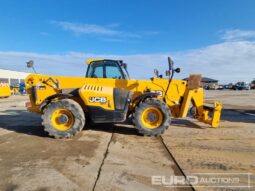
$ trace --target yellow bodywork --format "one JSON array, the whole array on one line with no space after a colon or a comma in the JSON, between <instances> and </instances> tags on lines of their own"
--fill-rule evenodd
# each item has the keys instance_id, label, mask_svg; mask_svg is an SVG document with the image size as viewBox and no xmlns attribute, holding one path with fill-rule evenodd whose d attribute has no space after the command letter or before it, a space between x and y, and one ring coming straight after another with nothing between
<instances>
[{"instance_id":1,"label":"yellow bodywork","mask_svg":"<svg viewBox=\"0 0 255 191\"><path fill-rule=\"evenodd\" d=\"M0 97L7 97L11 96L11 90L9 84L5 83L0 83Z\"/></svg>"},{"instance_id":2,"label":"yellow bodywork","mask_svg":"<svg viewBox=\"0 0 255 191\"><path fill-rule=\"evenodd\" d=\"M19 87L12 87L11 92L14 96L15 95L19 94Z\"/></svg>"},{"instance_id":3,"label":"yellow bodywork","mask_svg":"<svg viewBox=\"0 0 255 191\"><path fill-rule=\"evenodd\" d=\"M50 76L36 74L32 74L27 77L25 81L27 92L30 96L31 106L29 110L33 112L40 112L40 106L47 97L64 92L65 90L79 88L79 95L85 106L98 106L106 110L114 110L113 89L118 88L128 90L132 92L132 98L130 104L130 111L133 111L136 105L133 101L140 95L149 92L159 92L160 95L156 98L163 100L164 96L164 100L169 107L171 111L172 116L177 118L182 117L186 117L191 104L195 107L197 112L195 116L198 120L211 125L213 127L218 127L219 125L220 117L222 106L220 102L215 102L209 107L205 107L206 104L204 100L202 88L190 89L187 86L187 81L181 80L172 80L166 97L164 93L167 88L168 83L168 79L154 78L151 80L129 80L119 79L97 78L74 77ZM104 103L100 102L90 102L91 97L95 97L96 96L106 98L107 102ZM157 125L157 120L154 124L149 124L149 127L152 128ZM158 119L160 122L160 114L153 110L158 115ZM88 64L92 62L93 60L89 60Z\"/></svg>"},{"instance_id":4,"label":"yellow bodywork","mask_svg":"<svg viewBox=\"0 0 255 191\"><path fill-rule=\"evenodd\" d=\"M99 59L88 59L84 62L89 65L90 64L93 62L105 60L103 59L97 58Z\"/></svg>"}]
</instances>

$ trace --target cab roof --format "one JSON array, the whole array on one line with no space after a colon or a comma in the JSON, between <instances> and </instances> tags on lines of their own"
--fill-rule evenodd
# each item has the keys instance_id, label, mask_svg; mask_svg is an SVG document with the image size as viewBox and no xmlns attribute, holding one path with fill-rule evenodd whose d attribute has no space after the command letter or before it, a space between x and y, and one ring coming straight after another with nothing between
<instances>
[{"instance_id":1,"label":"cab roof","mask_svg":"<svg viewBox=\"0 0 255 191\"><path fill-rule=\"evenodd\" d=\"M84 62L87 62L85 63L89 65L90 64L93 62L100 61L108 60L115 61L119 61L120 63L124 62L122 60L118 60L104 59L97 58L95 59L88 59Z\"/></svg>"},{"instance_id":2,"label":"cab roof","mask_svg":"<svg viewBox=\"0 0 255 191\"><path fill-rule=\"evenodd\" d=\"M84 62L86 62L87 65L88 63L88 65L95 61L103 61L105 59L88 59Z\"/></svg>"}]
</instances>

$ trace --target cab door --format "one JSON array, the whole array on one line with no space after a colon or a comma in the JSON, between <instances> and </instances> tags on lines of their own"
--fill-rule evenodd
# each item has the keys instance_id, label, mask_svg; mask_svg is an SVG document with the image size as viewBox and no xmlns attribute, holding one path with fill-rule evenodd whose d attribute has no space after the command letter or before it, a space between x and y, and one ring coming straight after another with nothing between
<instances>
[{"instance_id":1,"label":"cab door","mask_svg":"<svg viewBox=\"0 0 255 191\"><path fill-rule=\"evenodd\" d=\"M131 98L132 94L126 87L127 86L123 85L128 83L127 77L124 73L118 61L110 60L104 60L100 61L96 61L91 63L88 68L86 76L88 80L87 81L88 83L102 87L102 90L107 89L111 89L111 93L106 97L103 98L106 99L108 106L112 99L114 108L115 109L105 109L104 105L98 106L100 107L95 107L88 103L88 108L90 117L93 121L97 123L104 122L121 122L126 120L126 116L128 111L129 102ZM98 100L100 97L97 92L93 92ZM87 95L86 92L82 92L81 97ZM90 99L94 99L91 96ZM86 97L85 100L89 100Z\"/></svg>"}]
</instances>

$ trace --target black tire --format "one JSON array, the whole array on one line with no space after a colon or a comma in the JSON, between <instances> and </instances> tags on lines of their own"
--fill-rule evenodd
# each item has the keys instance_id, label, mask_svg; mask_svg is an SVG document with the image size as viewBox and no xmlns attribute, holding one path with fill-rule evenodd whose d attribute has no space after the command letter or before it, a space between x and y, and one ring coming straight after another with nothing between
<instances>
[{"instance_id":1,"label":"black tire","mask_svg":"<svg viewBox=\"0 0 255 191\"><path fill-rule=\"evenodd\" d=\"M49 103L44 110L42 117L42 125L44 126L44 130L49 133L49 135L54 137L57 138L69 138L75 135L82 130L85 125L85 116L84 112L82 108L78 103L73 100L69 99L64 99L56 101ZM66 130L60 130L56 129L52 123L52 113L59 109L63 109L67 110L72 113L73 119L72 127Z\"/></svg>"},{"instance_id":2,"label":"black tire","mask_svg":"<svg viewBox=\"0 0 255 191\"><path fill-rule=\"evenodd\" d=\"M139 104L136 108L134 114L134 124L139 133L148 136L158 136L164 133L165 130L168 129L169 125L171 122L171 113L169 108L166 103L155 98L149 98ZM151 107L156 108L160 110L163 116L163 119L161 124L156 128L149 128L144 125L142 121L142 115L145 110Z\"/></svg>"}]
</instances>

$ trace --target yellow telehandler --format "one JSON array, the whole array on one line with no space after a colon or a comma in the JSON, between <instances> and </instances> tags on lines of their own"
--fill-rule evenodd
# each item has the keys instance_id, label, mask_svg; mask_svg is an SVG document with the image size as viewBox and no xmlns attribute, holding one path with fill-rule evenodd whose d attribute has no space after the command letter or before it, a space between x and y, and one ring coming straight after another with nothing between
<instances>
[{"instance_id":1,"label":"yellow telehandler","mask_svg":"<svg viewBox=\"0 0 255 191\"><path fill-rule=\"evenodd\" d=\"M0 82L0 98L6 98L11 96L11 89L8 83L4 83Z\"/></svg>"},{"instance_id":2,"label":"yellow telehandler","mask_svg":"<svg viewBox=\"0 0 255 191\"><path fill-rule=\"evenodd\" d=\"M90 121L94 123L112 123L123 122L129 117L131 117L135 127L140 134L151 136L157 136L163 133L169 127L172 117L177 118L186 117L191 104L193 107L193 114L195 118L216 128L219 124L222 106L220 102L215 101L210 105L206 104L203 97L203 90L200 86L201 75L191 75L188 81L172 79L175 72L180 72L179 68L174 69L172 60L168 57L168 62L169 68L166 73L167 78L162 78L162 75L158 75L158 71L154 70L155 76L148 80L138 80L130 79L127 69L127 65L120 60L98 59L87 60L88 67L85 77L74 77L52 76L33 74L29 75L25 80L26 89L31 101L27 103L28 111L35 112L42 114L42 124L48 133L56 138L68 138L76 134L84 128L85 122Z\"/></svg>"}]
</instances>

